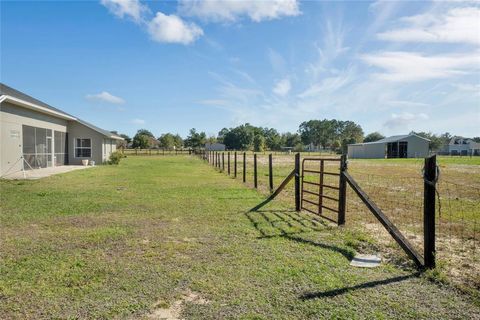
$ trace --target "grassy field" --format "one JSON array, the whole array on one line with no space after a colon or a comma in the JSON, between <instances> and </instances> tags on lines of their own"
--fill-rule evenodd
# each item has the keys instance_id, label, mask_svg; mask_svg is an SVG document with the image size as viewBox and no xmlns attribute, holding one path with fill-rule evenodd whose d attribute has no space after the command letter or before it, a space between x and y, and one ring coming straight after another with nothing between
<instances>
[{"instance_id":1,"label":"grassy field","mask_svg":"<svg viewBox=\"0 0 480 320\"><path fill-rule=\"evenodd\" d=\"M444 274L448 276L448 280L467 290L479 294L480 284L480 157L460 157L440 156L437 161L441 172L438 184L439 197L437 201L437 258ZM424 159L349 159L349 172L367 193L413 244L419 252L423 254L423 182L422 175ZM347 227L366 231L378 241L383 244L384 254L395 258L403 254L399 248L388 233L373 216L350 188L347 188ZM274 185L278 186L294 167L294 155L277 154L273 156ZM269 194L268 185L268 153L264 154L257 154L259 192L265 195ZM253 187L253 154L247 152L246 185ZM279 197L292 207L294 192L293 181ZM243 157L238 155L238 179L243 180ZM326 171L338 172L338 162L326 163ZM326 184L338 185L338 177L326 176ZM336 220L336 213L324 209L324 215ZM325 189L327 195L338 198L338 191ZM318 170L319 162L306 163L310 169ZM326 200L324 204L334 209L338 204L334 201ZM318 181L318 174L308 175L304 179ZM318 156L319 154L302 153L301 158ZM307 186L307 190L318 191L315 186ZM319 201L313 196L306 196L313 201ZM323 157L336 157L324 153ZM317 209L311 205L305 205L310 209Z\"/></svg>"},{"instance_id":2,"label":"grassy field","mask_svg":"<svg viewBox=\"0 0 480 320\"><path fill-rule=\"evenodd\" d=\"M375 269L350 268L349 261L356 251L368 253L377 250L377 242L366 232L331 226L309 215L296 213L289 202L275 201L260 212L248 213L248 209L265 199L263 195L220 173L196 158L187 156L152 157L128 157L118 166L101 166L35 181L1 181L0 246L0 319L27 319L60 318L64 319L107 318L147 319L167 316L201 319L235 318L244 319L378 319L396 318L407 319L480 319L480 303L477 298L460 293L448 286L430 281L432 274L420 275L413 269L390 262Z\"/></svg>"}]
</instances>

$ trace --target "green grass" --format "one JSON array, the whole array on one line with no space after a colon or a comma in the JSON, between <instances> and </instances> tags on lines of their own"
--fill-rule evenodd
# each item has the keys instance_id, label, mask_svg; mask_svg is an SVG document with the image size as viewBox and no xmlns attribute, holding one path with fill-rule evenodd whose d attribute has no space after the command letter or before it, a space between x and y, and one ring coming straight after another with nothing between
<instances>
[{"instance_id":1,"label":"green grass","mask_svg":"<svg viewBox=\"0 0 480 320\"><path fill-rule=\"evenodd\" d=\"M195 158L186 156L158 157L128 157L118 166L101 166L35 181L1 181L0 246L0 318L11 319L68 318L142 318L156 307L172 305L187 290L195 291L210 302L205 304L186 303L182 315L189 319L239 318L244 319L384 319L391 318L414 319L459 319L480 317L479 302L444 285L434 283L407 266L401 268L387 262L377 269L359 269L348 266L354 251L376 252L378 244L366 233L331 226L308 215L295 213L287 202L275 201L260 212L248 213L248 209L265 199L263 195L222 174Z\"/></svg>"}]
</instances>

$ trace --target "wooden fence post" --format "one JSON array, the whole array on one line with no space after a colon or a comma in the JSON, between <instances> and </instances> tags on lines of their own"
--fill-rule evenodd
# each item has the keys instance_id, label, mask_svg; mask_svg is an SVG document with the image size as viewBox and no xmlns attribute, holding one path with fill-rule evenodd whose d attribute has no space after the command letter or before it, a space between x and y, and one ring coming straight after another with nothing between
<instances>
[{"instance_id":1,"label":"wooden fence post","mask_svg":"<svg viewBox=\"0 0 480 320\"><path fill-rule=\"evenodd\" d=\"M225 154L226 153L222 152L222 172L226 171L225 170Z\"/></svg>"},{"instance_id":2,"label":"wooden fence post","mask_svg":"<svg viewBox=\"0 0 480 320\"><path fill-rule=\"evenodd\" d=\"M257 188L258 187L257 180L257 154L254 153L254 188Z\"/></svg>"},{"instance_id":3,"label":"wooden fence post","mask_svg":"<svg viewBox=\"0 0 480 320\"><path fill-rule=\"evenodd\" d=\"M347 156L342 154L341 158L340 167L339 188L339 192L338 215L338 225L340 226L345 224L346 202L346 186L347 188L346 179L344 173L347 169Z\"/></svg>"},{"instance_id":4,"label":"wooden fence post","mask_svg":"<svg viewBox=\"0 0 480 320\"><path fill-rule=\"evenodd\" d=\"M269 186L270 192L273 192L273 160L273 156L271 152L269 155Z\"/></svg>"},{"instance_id":5,"label":"wooden fence post","mask_svg":"<svg viewBox=\"0 0 480 320\"><path fill-rule=\"evenodd\" d=\"M230 152L227 153L227 158L228 166L227 164L228 170L227 168L228 172L228 175L230 175Z\"/></svg>"},{"instance_id":6,"label":"wooden fence post","mask_svg":"<svg viewBox=\"0 0 480 320\"><path fill-rule=\"evenodd\" d=\"M300 211L301 210L300 201L300 153L296 153L295 156L295 205L296 211Z\"/></svg>"},{"instance_id":7,"label":"wooden fence post","mask_svg":"<svg viewBox=\"0 0 480 320\"><path fill-rule=\"evenodd\" d=\"M246 152L244 152L243 155L243 181L245 184L246 180Z\"/></svg>"},{"instance_id":8,"label":"wooden fence post","mask_svg":"<svg viewBox=\"0 0 480 320\"><path fill-rule=\"evenodd\" d=\"M426 268L434 268L435 266L435 203L437 175L436 154L430 157L425 158L424 175L424 247L424 262Z\"/></svg>"},{"instance_id":9,"label":"wooden fence post","mask_svg":"<svg viewBox=\"0 0 480 320\"><path fill-rule=\"evenodd\" d=\"M234 154L234 178L238 177L237 176L237 151L235 151Z\"/></svg>"}]
</instances>

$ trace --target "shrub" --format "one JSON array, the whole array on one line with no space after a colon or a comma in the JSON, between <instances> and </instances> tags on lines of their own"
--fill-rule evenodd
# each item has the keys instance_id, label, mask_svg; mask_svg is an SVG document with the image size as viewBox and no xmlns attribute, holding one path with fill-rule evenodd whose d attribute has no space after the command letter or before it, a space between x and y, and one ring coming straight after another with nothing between
<instances>
[{"instance_id":1,"label":"shrub","mask_svg":"<svg viewBox=\"0 0 480 320\"><path fill-rule=\"evenodd\" d=\"M113 165L118 165L120 162L121 158L123 158L123 156L120 152L116 151L114 152L112 152L109 158L108 164Z\"/></svg>"}]
</instances>

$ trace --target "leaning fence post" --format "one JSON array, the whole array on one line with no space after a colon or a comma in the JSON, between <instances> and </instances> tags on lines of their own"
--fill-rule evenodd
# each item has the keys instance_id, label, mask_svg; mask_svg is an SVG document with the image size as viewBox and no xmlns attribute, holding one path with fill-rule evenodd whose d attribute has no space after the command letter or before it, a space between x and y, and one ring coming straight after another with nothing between
<instances>
[{"instance_id":1,"label":"leaning fence post","mask_svg":"<svg viewBox=\"0 0 480 320\"><path fill-rule=\"evenodd\" d=\"M254 188L257 188L258 184L257 183L257 154L254 153Z\"/></svg>"},{"instance_id":2,"label":"leaning fence post","mask_svg":"<svg viewBox=\"0 0 480 320\"><path fill-rule=\"evenodd\" d=\"M246 180L246 152L244 152L243 155L243 181L245 184Z\"/></svg>"},{"instance_id":3,"label":"leaning fence post","mask_svg":"<svg viewBox=\"0 0 480 320\"><path fill-rule=\"evenodd\" d=\"M345 223L346 199L346 179L344 175L344 173L347 169L347 156L342 154L341 158L340 167L339 190L338 216L338 225L344 225Z\"/></svg>"},{"instance_id":4,"label":"leaning fence post","mask_svg":"<svg viewBox=\"0 0 480 320\"><path fill-rule=\"evenodd\" d=\"M238 177L237 176L237 151L235 151L234 154L234 178Z\"/></svg>"},{"instance_id":5,"label":"leaning fence post","mask_svg":"<svg viewBox=\"0 0 480 320\"><path fill-rule=\"evenodd\" d=\"M295 156L295 205L296 211L300 211L301 210L300 203L300 153L296 153Z\"/></svg>"},{"instance_id":6,"label":"leaning fence post","mask_svg":"<svg viewBox=\"0 0 480 320\"><path fill-rule=\"evenodd\" d=\"M436 155L434 155L425 159L424 174L424 259L426 268L434 268L435 266L435 203L436 183L438 178L437 174Z\"/></svg>"},{"instance_id":7,"label":"leaning fence post","mask_svg":"<svg viewBox=\"0 0 480 320\"><path fill-rule=\"evenodd\" d=\"M273 156L271 152L269 155L269 186L270 192L273 192Z\"/></svg>"}]
</instances>

